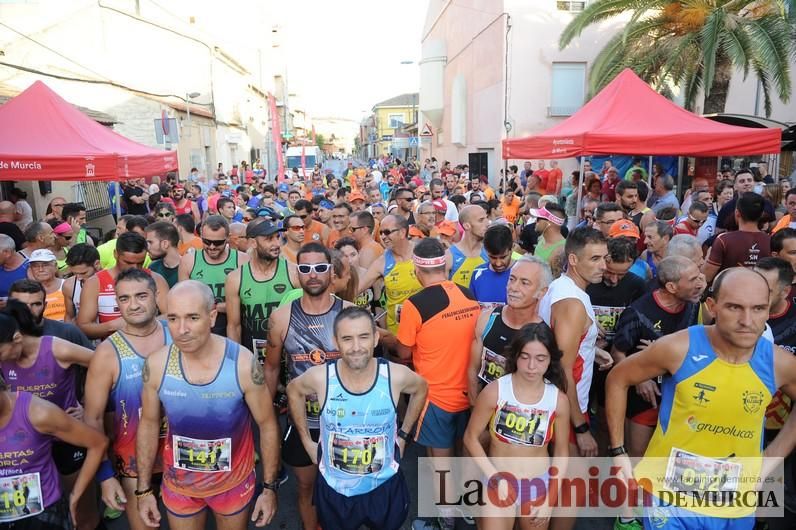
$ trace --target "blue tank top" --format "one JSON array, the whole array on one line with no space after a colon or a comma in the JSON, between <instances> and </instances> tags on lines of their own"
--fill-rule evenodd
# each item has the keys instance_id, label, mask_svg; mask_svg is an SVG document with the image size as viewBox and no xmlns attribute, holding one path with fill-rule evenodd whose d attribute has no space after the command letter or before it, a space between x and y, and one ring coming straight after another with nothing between
<instances>
[{"instance_id":1,"label":"blue tank top","mask_svg":"<svg viewBox=\"0 0 796 530\"><path fill-rule=\"evenodd\" d=\"M340 379L336 362L327 365L327 389L321 415L319 446L321 450L318 469L330 487L348 497L371 492L397 473L399 466L396 456L397 414L391 391L389 363L383 359L378 359L376 379L370 389L359 394L348 391Z\"/></svg>"},{"instance_id":2,"label":"blue tank top","mask_svg":"<svg viewBox=\"0 0 796 530\"><path fill-rule=\"evenodd\" d=\"M229 490L244 481L254 469L254 447L251 427L252 419L239 383L237 366L240 346L227 339L223 358L215 378L211 382L199 385L188 382L184 375L181 351L174 344L170 347L163 377L158 392L168 423L168 434L163 452L164 470L163 479L171 490L186 496L207 497Z\"/></svg>"},{"instance_id":3,"label":"blue tank top","mask_svg":"<svg viewBox=\"0 0 796 530\"><path fill-rule=\"evenodd\" d=\"M136 435L140 418L143 365L145 360L134 348L121 332L115 332L108 339L116 354L119 368L119 375L111 390L110 397L110 403L114 416L113 421L114 429L113 446L114 464L115 468L122 476L133 477L137 476L137 470L135 453ZM160 321L164 334L164 345L172 345L172 338L170 332L165 322Z\"/></svg>"}]
</instances>

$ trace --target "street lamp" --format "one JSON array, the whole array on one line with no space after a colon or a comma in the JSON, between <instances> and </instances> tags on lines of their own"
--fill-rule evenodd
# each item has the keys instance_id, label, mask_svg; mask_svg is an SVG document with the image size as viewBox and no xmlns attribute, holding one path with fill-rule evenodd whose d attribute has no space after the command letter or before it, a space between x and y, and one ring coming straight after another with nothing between
<instances>
[{"instance_id":1,"label":"street lamp","mask_svg":"<svg viewBox=\"0 0 796 530\"><path fill-rule=\"evenodd\" d=\"M200 96L200 93L196 92L191 92L186 94L186 105L188 134L185 136L190 136L190 129L191 125L190 114L190 108L191 100L196 98Z\"/></svg>"}]
</instances>

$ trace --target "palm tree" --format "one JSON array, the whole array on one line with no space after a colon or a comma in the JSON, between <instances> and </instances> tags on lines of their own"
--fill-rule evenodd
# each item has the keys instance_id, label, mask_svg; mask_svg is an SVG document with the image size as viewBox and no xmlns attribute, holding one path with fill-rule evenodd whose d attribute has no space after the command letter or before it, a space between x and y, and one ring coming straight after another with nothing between
<instances>
[{"instance_id":1,"label":"palm tree","mask_svg":"<svg viewBox=\"0 0 796 530\"><path fill-rule=\"evenodd\" d=\"M771 114L771 91L775 91L780 100L787 103L791 95L790 62L796 57L793 18L796 7L796 0L594 0L567 25L560 38L560 49L565 48L590 25L627 13L631 14L624 30L611 38L595 59L589 75L589 91L592 96L612 80L621 70L628 67L662 93L671 97L671 85L683 89L686 108L693 110L700 90L704 89L703 113L720 113L724 111L731 78L736 70L741 70L745 79L751 70L761 82L766 115Z\"/></svg>"}]
</instances>

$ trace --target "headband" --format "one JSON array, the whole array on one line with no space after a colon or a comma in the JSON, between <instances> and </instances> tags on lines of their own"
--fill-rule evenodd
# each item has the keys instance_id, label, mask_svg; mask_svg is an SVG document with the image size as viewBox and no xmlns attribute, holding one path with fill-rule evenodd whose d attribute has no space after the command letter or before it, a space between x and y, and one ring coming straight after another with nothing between
<instances>
[{"instance_id":1,"label":"headband","mask_svg":"<svg viewBox=\"0 0 796 530\"><path fill-rule=\"evenodd\" d=\"M63 222L59 224L52 230L58 235L62 235L71 231L72 231L72 227L69 223L65 222Z\"/></svg>"},{"instance_id":2,"label":"headband","mask_svg":"<svg viewBox=\"0 0 796 530\"><path fill-rule=\"evenodd\" d=\"M422 268L432 268L442 266L444 266L446 263L445 255L437 257L426 258L420 257L415 254L413 257L414 266Z\"/></svg>"}]
</instances>

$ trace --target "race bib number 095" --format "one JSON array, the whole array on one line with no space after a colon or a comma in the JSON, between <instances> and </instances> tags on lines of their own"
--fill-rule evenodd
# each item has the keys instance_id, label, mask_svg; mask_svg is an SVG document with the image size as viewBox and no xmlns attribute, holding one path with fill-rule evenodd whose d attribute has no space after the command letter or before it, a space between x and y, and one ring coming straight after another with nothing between
<instances>
[{"instance_id":1,"label":"race bib number 095","mask_svg":"<svg viewBox=\"0 0 796 530\"><path fill-rule=\"evenodd\" d=\"M211 473L231 471L231 438L227 438L212 440L203 440L173 435L173 448L174 466L179 469L198 472Z\"/></svg>"},{"instance_id":2,"label":"race bib number 095","mask_svg":"<svg viewBox=\"0 0 796 530\"><path fill-rule=\"evenodd\" d=\"M503 376L506 370L506 358L488 348L484 347L480 371L479 374L479 378L487 384Z\"/></svg>"}]
</instances>

